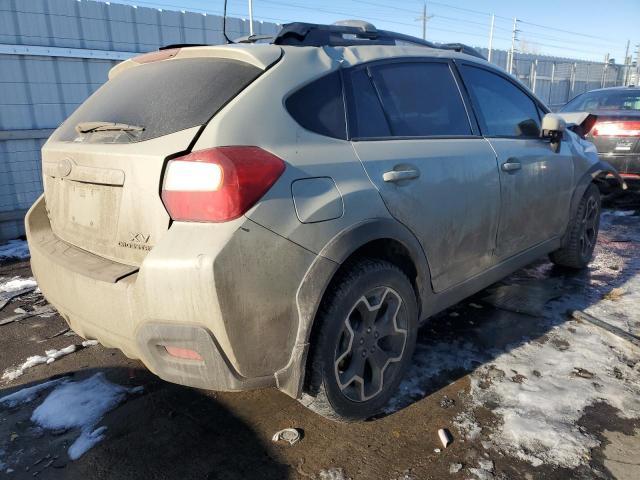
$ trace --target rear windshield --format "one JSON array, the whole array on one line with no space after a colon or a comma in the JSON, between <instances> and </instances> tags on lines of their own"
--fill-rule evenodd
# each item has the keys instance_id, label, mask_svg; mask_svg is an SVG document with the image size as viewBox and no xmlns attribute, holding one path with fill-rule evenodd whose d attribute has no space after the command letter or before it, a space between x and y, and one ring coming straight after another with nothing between
<instances>
[{"instance_id":1,"label":"rear windshield","mask_svg":"<svg viewBox=\"0 0 640 480\"><path fill-rule=\"evenodd\" d=\"M640 90L632 91L609 91L591 92L583 94L575 98L565 105L561 110L566 112L585 111L608 110L624 111L633 110L640 110Z\"/></svg>"},{"instance_id":2,"label":"rear windshield","mask_svg":"<svg viewBox=\"0 0 640 480\"><path fill-rule=\"evenodd\" d=\"M105 84L92 95L61 125L52 138L58 141L71 141L97 143L127 143L147 140L204 124L221 108L259 75L262 71L255 66L235 60L199 58L162 61L140 65L126 70ZM87 133L80 133L75 129L79 125Z\"/></svg>"}]
</instances>

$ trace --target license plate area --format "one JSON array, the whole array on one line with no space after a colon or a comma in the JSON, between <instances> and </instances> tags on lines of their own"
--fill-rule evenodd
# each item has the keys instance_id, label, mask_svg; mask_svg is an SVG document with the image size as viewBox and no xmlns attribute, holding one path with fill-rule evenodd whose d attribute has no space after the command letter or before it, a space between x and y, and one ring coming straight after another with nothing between
<instances>
[{"instance_id":1,"label":"license plate area","mask_svg":"<svg viewBox=\"0 0 640 480\"><path fill-rule=\"evenodd\" d=\"M53 190L58 190L58 195L51 195L59 198L56 203L58 208L53 210L52 226L56 234L61 238L81 248L94 252L98 248L113 244L117 231L122 193L123 187L118 187L57 179L52 181L55 185Z\"/></svg>"},{"instance_id":2,"label":"license plate area","mask_svg":"<svg viewBox=\"0 0 640 480\"><path fill-rule=\"evenodd\" d=\"M622 140L624 141L619 141L617 142L615 147L615 151L623 151L627 152L631 151L634 142L630 141L628 141Z\"/></svg>"},{"instance_id":3,"label":"license plate area","mask_svg":"<svg viewBox=\"0 0 640 480\"><path fill-rule=\"evenodd\" d=\"M69 211L69 221L81 227L99 230L101 226L101 217L100 213L106 208L103 192L96 186L83 184L75 182L70 182L68 199Z\"/></svg>"}]
</instances>

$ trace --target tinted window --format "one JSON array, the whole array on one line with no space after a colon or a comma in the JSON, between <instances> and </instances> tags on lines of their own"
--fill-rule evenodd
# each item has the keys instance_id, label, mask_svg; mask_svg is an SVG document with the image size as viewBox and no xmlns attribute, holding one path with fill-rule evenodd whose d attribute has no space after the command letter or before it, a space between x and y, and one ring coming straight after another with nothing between
<instances>
[{"instance_id":1,"label":"tinted window","mask_svg":"<svg viewBox=\"0 0 640 480\"><path fill-rule=\"evenodd\" d=\"M484 135L493 136L538 137L540 128L540 122L537 107L533 100L520 89L511 82L500 76L480 68L463 65L461 69L463 78L473 102Z\"/></svg>"},{"instance_id":2,"label":"tinted window","mask_svg":"<svg viewBox=\"0 0 640 480\"><path fill-rule=\"evenodd\" d=\"M584 111L609 110L621 111L630 110L636 110L640 111L640 91L634 90L624 91L615 90L611 91L602 91L585 93L575 98L565 105L561 110L569 112Z\"/></svg>"},{"instance_id":3,"label":"tinted window","mask_svg":"<svg viewBox=\"0 0 640 480\"><path fill-rule=\"evenodd\" d=\"M428 136L471 135L471 129L461 96L449 67L447 63L413 63L395 63L372 67L371 71L374 82L379 91L383 106L389 120L391 131L394 136Z\"/></svg>"},{"instance_id":4,"label":"tinted window","mask_svg":"<svg viewBox=\"0 0 640 480\"><path fill-rule=\"evenodd\" d=\"M261 70L245 62L223 59L182 59L154 62L127 69L106 83L85 101L65 122L53 136L56 141L81 141L97 143L129 142L147 140L204 124L223 106L259 75ZM112 122L144 127L143 131L134 133L114 132L101 132L78 134L74 128L82 122Z\"/></svg>"},{"instance_id":5,"label":"tinted window","mask_svg":"<svg viewBox=\"0 0 640 480\"><path fill-rule=\"evenodd\" d=\"M350 83L349 94L350 126L351 136L356 138L385 137L390 136L390 130L377 94L365 69L360 69L353 72L350 77Z\"/></svg>"},{"instance_id":6,"label":"tinted window","mask_svg":"<svg viewBox=\"0 0 640 480\"><path fill-rule=\"evenodd\" d=\"M339 72L337 71L312 82L291 95L286 101L286 108L296 121L303 127L318 134L341 139L346 139L346 125L344 105L342 90L342 84Z\"/></svg>"}]
</instances>

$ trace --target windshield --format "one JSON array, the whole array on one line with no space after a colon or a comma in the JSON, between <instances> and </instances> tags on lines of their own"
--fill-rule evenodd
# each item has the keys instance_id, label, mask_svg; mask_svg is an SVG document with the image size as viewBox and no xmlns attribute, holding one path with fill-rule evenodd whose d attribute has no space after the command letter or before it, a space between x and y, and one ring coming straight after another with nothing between
<instances>
[{"instance_id":1,"label":"windshield","mask_svg":"<svg viewBox=\"0 0 640 480\"><path fill-rule=\"evenodd\" d=\"M640 90L633 90L627 91L614 90L610 91L601 91L589 92L578 96L566 104L561 110L567 112L608 110L621 111L635 110L640 112Z\"/></svg>"},{"instance_id":2,"label":"windshield","mask_svg":"<svg viewBox=\"0 0 640 480\"><path fill-rule=\"evenodd\" d=\"M260 74L260 69L247 63L234 60L214 58L190 58L155 62L129 68L106 83L85 101L61 126L53 135L53 140L95 143L128 143L148 140L206 123L214 114Z\"/></svg>"}]
</instances>

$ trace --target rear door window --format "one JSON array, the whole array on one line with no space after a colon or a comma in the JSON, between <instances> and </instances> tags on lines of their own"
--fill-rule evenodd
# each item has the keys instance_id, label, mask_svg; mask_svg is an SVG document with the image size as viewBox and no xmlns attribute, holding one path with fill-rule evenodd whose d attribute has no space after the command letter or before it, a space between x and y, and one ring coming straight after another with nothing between
<instances>
[{"instance_id":1,"label":"rear door window","mask_svg":"<svg viewBox=\"0 0 640 480\"><path fill-rule=\"evenodd\" d=\"M389 123L392 135L399 137L458 136L471 135L472 131L462 98L448 63L441 62L416 62L394 63L371 66L370 71Z\"/></svg>"},{"instance_id":2,"label":"rear door window","mask_svg":"<svg viewBox=\"0 0 640 480\"><path fill-rule=\"evenodd\" d=\"M260 75L261 69L247 63L235 60L214 58L196 58L153 62L127 69L106 83L85 101L61 126L52 137L56 141L79 141L97 143L132 142L148 140L206 123L215 113ZM102 122L142 127L144 130L118 131L98 131L80 134L76 130L76 125Z\"/></svg>"},{"instance_id":3,"label":"rear door window","mask_svg":"<svg viewBox=\"0 0 640 480\"><path fill-rule=\"evenodd\" d=\"M315 133L333 138L346 139L346 122L341 78L339 71L335 71L314 81L298 90L288 97L285 103L286 108L292 117L303 127Z\"/></svg>"},{"instance_id":4,"label":"rear door window","mask_svg":"<svg viewBox=\"0 0 640 480\"><path fill-rule=\"evenodd\" d=\"M379 99L367 72L365 68L354 70L349 77L348 87L349 123L349 127L352 138L364 138L387 137L391 135L390 129Z\"/></svg>"},{"instance_id":5,"label":"rear door window","mask_svg":"<svg viewBox=\"0 0 640 480\"><path fill-rule=\"evenodd\" d=\"M497 74L484 69L462 64L460 68L463 79L470 96L484 135L492 137L539 137L540 129L540 119L537 106L533 99L510 81Z\"/></svg>"}]
</instances>

